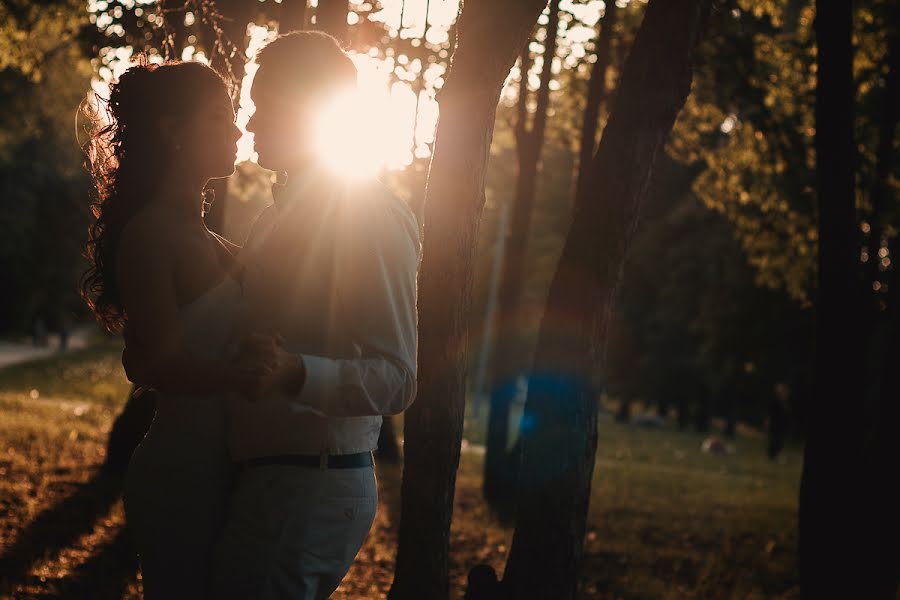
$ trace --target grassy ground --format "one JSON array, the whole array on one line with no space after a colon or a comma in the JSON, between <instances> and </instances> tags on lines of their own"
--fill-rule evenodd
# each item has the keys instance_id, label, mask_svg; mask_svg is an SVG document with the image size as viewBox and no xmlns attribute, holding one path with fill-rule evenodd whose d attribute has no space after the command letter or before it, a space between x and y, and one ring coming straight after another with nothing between
<instances>
[{"instance_id":1,"label":"grassy ground","mask_svg":"<svg viewBox=\"0 0 900 600\"><path fill-rule=\"evenodd\" d=\"M798 597L794 552L796 500L800 466L799 449L789 447L779 462L771 464L764 456L764 439L747 429L737 438L733 455L708 455L700 452L700 436L666 430L635 430L604 417L600 425L600 444L581 584L583 598L614 599L672 598L749 599ZM119 345L104 341L90 349L0 371L0 598L140 598L140 580L127 533L123 529L119 485L97 474L109 428L128 387L119 365ZM476 444L466 444L459 473L452 536L452 585L461 594L468 567L483 561L502 569L512 532L497 525L482 503L479 490L482 454ZM400 468L379 466L380 507L373 531L335 599L383 598L390 584L399 504ZM469 420L466 437L477 439L480 422Z\"/></svg>"}]
</instances>

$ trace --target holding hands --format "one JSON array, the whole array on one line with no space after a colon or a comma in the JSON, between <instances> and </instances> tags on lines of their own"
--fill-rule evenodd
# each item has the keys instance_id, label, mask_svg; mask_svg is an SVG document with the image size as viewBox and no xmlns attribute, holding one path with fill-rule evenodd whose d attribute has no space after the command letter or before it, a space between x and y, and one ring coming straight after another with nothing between
<instances>
[{"instance_id":1,"label":"holding hands","mask_svg":"<svg viewBox=\"0 0 900 600\"><path fill-rule=\"evenodd\" d=\"M237 384L238 390L251 402L276 393L299 393L305 379L305 368L300 356L289 352L283 348L283 336L258 333L250 333L238 344L237 351L232 361L238 379Z\"/></svg>"}]
</instances>

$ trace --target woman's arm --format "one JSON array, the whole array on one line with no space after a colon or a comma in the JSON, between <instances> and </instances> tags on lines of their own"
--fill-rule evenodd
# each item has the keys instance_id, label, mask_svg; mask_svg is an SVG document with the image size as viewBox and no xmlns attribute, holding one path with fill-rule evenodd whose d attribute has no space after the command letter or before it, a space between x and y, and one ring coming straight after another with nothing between
<instances>
[{"instance_id":1,"label":"woman's arm","mask_svg":"<svg viewBox=\"0 0 900 600\"><path fill-rule=\"evenodd\" d=\"M123 363L129 380L138 384L151 386L163 392L193 394L205 394L236 390L247 392L257 388L260 379L271 372L271 359L257 352L257 360L242 360L239 366L225 360L205 360L190 357L185 349L174 283L174 262L176 258L171 244L160 243L143 223L135 221L123 230L117 261L117 284L128 319L125 334L126 350L123 354Z\"/></svg>"}]
</instances>

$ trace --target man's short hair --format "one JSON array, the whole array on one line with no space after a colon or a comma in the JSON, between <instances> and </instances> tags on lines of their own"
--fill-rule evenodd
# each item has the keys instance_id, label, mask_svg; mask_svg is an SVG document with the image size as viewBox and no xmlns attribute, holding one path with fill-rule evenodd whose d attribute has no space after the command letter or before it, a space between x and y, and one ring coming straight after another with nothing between
<instances>
[{"instance_id":1,"label":"man's short hair","mask_svg":"<svg viewBox=\"0 0 900 600\"><path fill-rule=\"evenodd\" d=\"M296 31L279 36L260 49L256 56L256 61L260 68L265 70L267 75L276 77L303 95L317 95L348 87L355 87L357 80L357 71L353 62L334 37L320 31Z\"/></svg>"}]
</instances>

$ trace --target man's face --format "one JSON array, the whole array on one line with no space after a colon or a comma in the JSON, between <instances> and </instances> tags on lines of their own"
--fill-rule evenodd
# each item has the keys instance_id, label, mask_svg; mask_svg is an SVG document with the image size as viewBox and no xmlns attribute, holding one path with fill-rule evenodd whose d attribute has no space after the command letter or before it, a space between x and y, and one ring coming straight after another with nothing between
<instances>
[{"instance_id":1,"label":"man's face","mask_svg":"<svg viewBox=\"0 0 900 600\"><path fill-rule=\"evenodd\" d=\"M285 84L282 79L260 67L254 78L251 90L251 96L256 108L247 125L247 130L254 134L254 146L258 156L258 163L265 168L276 171L292 169L309 161L313 154L313 108L310 102L304 102L303 93Z\"/></svg>"}]
</instances>

